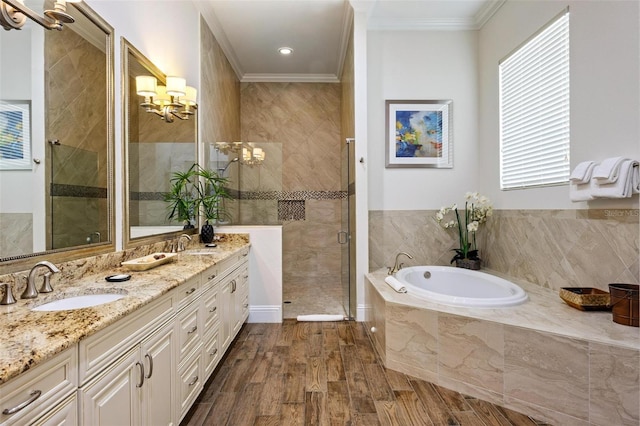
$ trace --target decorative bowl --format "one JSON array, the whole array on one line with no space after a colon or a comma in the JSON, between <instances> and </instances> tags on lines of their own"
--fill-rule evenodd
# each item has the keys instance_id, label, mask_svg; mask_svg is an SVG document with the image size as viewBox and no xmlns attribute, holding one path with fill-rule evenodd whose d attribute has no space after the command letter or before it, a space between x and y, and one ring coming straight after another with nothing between
<instances>
[{"instance_id":1,"label":"decorative bowl","mask_svg":"<svg viewBox=\"0 0 640 426\"><path fill-rule=\"evenodd\" d=\"M149 255L127 261L121 263L122 266L130 270L137 271L143 271L151 269L168 262L173 260L177 253L154 253Z\"/></svg>"},{"instance_id":2,"label":"decorative bowl","mask_svg":"<svg viewBox=\"0 0 640 426\"><path fill-rule=\"evenodd\" d=\"M607 292L596 288L586 287L565 287L560 289L559 295L562 300L570 306L577 309L585 311L600 310L610 310L610 294Z\"/></svg>"}]
</instances>

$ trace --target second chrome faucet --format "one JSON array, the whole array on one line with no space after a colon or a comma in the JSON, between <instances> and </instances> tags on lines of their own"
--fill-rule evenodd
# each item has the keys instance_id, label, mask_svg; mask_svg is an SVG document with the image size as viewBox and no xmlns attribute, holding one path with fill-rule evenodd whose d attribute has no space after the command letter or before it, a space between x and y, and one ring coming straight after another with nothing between
<instances>
[{"instance_id":1,"label":"second chrome faucet","mask_svg":"<svg viewBox=\"0 0 640 426\"><path fill-rule=\"evenodd\" d=\"M27 278L27 285L24 291L21 296L22 299L26 299L37 298L39 291L36 288L35 280L36 276L36 271L41 267L45 267L49 269L49 272L45 273L44 277L44 281L42 286L40 292L50 292L54 289L51 287L50 280L51 275L60 271L55 265L50 262L46 261L42 261L35 264L30 271Z\"/></svg>"}]
</instances>

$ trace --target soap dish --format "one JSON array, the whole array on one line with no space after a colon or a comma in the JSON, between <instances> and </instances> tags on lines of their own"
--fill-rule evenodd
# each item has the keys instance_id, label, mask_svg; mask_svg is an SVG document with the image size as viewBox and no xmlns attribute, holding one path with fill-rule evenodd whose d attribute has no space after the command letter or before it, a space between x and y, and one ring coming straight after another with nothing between
<instances>
[{"instance_id":1,"label":"soap dish","mask_svg":"<svg viewBox=\"0 0 640 426\"><path fill-rule=\"evenodd\" d=\"M610 294L607 292L596 288L586 287L565 287L560 289L560 298L571 307L585 311L610 310Z\"/></svg>"},{"instance_id":2,"label":"soap dish","mask_svg":"<svg viewBox=\"0 0 640 426\"><path fill-rule=\"evenodd\" d=\"M148 270L168 262L172 260L176 255L176 253L155 253L146 256L134 259L127 261L121 263L122 266L130 270L137 271L143 271Z\"/></svg>"}]
</instances>

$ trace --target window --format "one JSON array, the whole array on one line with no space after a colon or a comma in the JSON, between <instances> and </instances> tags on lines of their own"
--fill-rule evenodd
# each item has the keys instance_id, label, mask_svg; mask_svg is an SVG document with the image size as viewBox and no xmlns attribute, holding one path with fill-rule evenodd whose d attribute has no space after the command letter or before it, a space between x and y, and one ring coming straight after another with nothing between
<instances>
[{"instance_id":1,"label":"window","mask_svg":"<svg viewBox=\"0 0 640 426\"><path fill-rule=\"evenodd\" d=\"M569 74L569 11L565 11L499 63L500 99L501 189L510 189L567 183L570 174L569 151L570 121Z\"/></svg>"}]
</instances>

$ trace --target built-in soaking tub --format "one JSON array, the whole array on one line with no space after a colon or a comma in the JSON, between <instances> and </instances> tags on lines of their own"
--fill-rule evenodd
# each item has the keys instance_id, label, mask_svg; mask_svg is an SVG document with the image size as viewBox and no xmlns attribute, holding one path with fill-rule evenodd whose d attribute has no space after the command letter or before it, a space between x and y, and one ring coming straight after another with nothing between
<instances>
[{"instance_id":1,"label":"built-in soaking tub","mask_svg":"<svg viewBox=\"0 0 640 426\"><path fill-rule=\"evenodd\" d=\"M396 291L384 281L388 277L386 268L366 274L363 316L374 345L386 367L526 414L555 425L640 425L640 333L637 328L613 323L611 312L577 310L564 303L556 291L485 269L482 273L513 283L526 292L528 299L525 303L509 306L491 307L453 306L418 296L416 289L403 293ZM418 282L423 272L406 267L395 277L416 273ZM454 280L446 279L445 292L450 292L456 285ZM437 271L429 266L432 279Z\"/></svg>"},{"instance_id":2,"label":"built-in soaking tub","mask_svg":"<svg viewBox=\"0 0 640 426\"><path fill-rule=\"evenodd\" d=\"M520 287L512 282L493 275L477 271L459 268L443 266L415 266L402 269L395 274L396 279L404 285L408 293L427 300L451 306L493 308L513 306L521 304L528 300L527 293Z\"/></svg>"}]
</instances>

